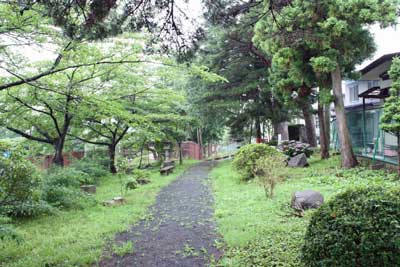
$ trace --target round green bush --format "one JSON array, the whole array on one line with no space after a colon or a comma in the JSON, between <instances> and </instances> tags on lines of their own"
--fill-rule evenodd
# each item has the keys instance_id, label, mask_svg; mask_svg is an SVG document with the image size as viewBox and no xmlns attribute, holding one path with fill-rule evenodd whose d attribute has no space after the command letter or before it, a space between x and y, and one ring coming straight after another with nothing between
<instances>
[{"instance_id":1,"label":"round green bush","mask_svg":"<svg viewBox=\"0 0 400 267\"><path fill-rule=\"evenodd\" d=\"M242 147L236 152L233 163L233 167L238 171L242 178L242 179L246 181L255 178L256 164L257 160L263 157L267 157L275 155L281 155L281 153L274 148L265 144L249 144Z\"/></svg>"},{"instance_id":2,"label":"round green bush","mask_svg":"<svg viewBox=\"0 0 400 267\"><path fill-rule=\"evenodd\" d=\"M304 244L302 248L302 260L307 267L321 267L325 266L334 267L365 267L369 266L392 267L400 267L400 188L390 189L379 187L353 189L338 195L333 199L325 204L313 214L306 233Z\"/></svg>"},{"instance_id":3,"label":"round green bush","mask_svg":"<svg viewBox=\"0 0 400 267\"><path fill-rule=\"evenodd\" d=\"M52 212L51 211L51 207L44 202L40 200L40 176L33 164L25 158L26 156L23 149L19 145L11 144L0 140L0 215L4 215L14 217L30 217Z\"/></svg>"}]
</instances>

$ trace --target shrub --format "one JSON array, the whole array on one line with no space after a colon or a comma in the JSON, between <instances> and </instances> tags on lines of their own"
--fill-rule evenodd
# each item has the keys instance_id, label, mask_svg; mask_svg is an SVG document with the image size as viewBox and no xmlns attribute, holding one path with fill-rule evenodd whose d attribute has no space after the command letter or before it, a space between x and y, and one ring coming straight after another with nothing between
<instances>
[{"instance_id":1,"label":"shrub","mask_svg":"<svg viewBox=\"0 0 400 267\"><path fill-rule=\"evenodd\" d=\"M255 171L259 182L264 188L266 196L272 198L274 193L274 189L279 182L283 180L284 176L284 171L286 166L285 159L284 155L278 155L268 156L260 158L256 162L256 167Z\"/></svg>"},{"instance_id":2,"label":"shrub","mask_svg":"<svg viewBox=\"0 0 400 267\"><path fill-rule=\"evenodd\" d=\"M125 184L125 190L133 190L137 188L138 188L138 183L136 179L132 178L131 178L127 180Z\"/></svg>"},{"instance_id":3,"label":"shrub","mask_svg":"<svg viewBox=\"0 0 400 267\"><path fill-rule=\"evenodd\" d=\"M400 260L400 188L392 189L387 189L380 187L369 187L350 190L338 195L314 213L309 224L302 250L302 259L306 266L312 267L321 266L341 267L358 266L381 266L392 267L399 266Z\"/></svg>"},{"instance_id":4,"label":"shrub","mask_svg":"<svg viewBox=\"0 0 400 267\"><path fill-rule=\"evenodd\" d=\"M104 177L108 175L109 175L109 171L102 165L95 161L90 160L92 159L84 158L86 159L78 160L74 161L71 167L78 171L85 173L88 177L88 181L83 181L87 184L98 184L100 178Z\"/></svg>"},{"instance_id":5,"label":"shrub","mask_svg":"<svg viewBox=\"0 0 400 267\"><path fill-rule=\"evenodd\" d=\"M3 216L0 215L0 240L10 240L8 239L20 241L22 239L21 237L16 230L10 223L11 223L11 219L7 217Z\"/></svg>"},{"instance_id":6,"label":"shrub","mask_svg":"<svg viewBox=\"0 0 400 267\"><path fill-rule=\"evenodd\" d=\"M80 185L88 182L89 177L86 173L76 170L73 168L52 168L44 178L42 188L42 199L46 201L55 207L60 208L83 208L91 204L95 203L93 197L84 193L80 189Z\"/></svg>"},{"instance_id":7,"label":"shrub","mask_svg":"<svg viewBox=\"0 0 400 267\"><path fill-rule=\"evenodd\" d=\"M311 148L309 144L304 143L291 140L293 141L285 141L281 143L278 147L278 151L279 150L289 157L293 157L300 154L304 153L307 157L309 157L313 154L313 150Z\"/></svg>"},{"instance_id":8,"label":"shrub","mask_svg":"<svg viewBox=\"0 0 400 267\"><path fill-rule=\"evenodd\" d=\"M86 152L85 153L85 158L82 160L86 161L90 161L92 163L102 167L103 169L108 170L109 168L109 158L108 151L106 150L90 150Z\"/></svg>"},{"instance_id":9,"label":"shrub","mask_svg":"<svg viewBox=\"0 0 400 267\"><path fill-rule=\"evenodd\" d=\"M39 189L40 181L40 177L34 165L26 159L22 149L18 146L12 146L9 144L4 142L0 142L0 172L1 176L0 183L0 214L16 217L29 217L51 212L51 207L44 202L40 201L40 194Z\"/></svg>"},{"instance_id":10,"label":"shrub","mask_svg":"<svg viewBox=\"0 0 400 267\"><path fill-rule=\"evenodd\" d=\"M243 180L250 180L255 177L256 165L257 160L263 157L274 155L278 155L280 154L276 149L265 144L250 144L242 147L238 150L235 156L233 163L233 167L238 171L241 176Z\"/></svg>"},{"instance_id":11,"label":"shrub","mask_svg":"<svg viewBox=\"0 0 400 267\"><path fill-rule=\"evenodd\" d=\"M138 169L134 169L136 170L133 170L131 176L132 174L132 177L136 180L145 179L149 179L150 177L150 172L148 171Z\"/></svg>"}]
</instances>

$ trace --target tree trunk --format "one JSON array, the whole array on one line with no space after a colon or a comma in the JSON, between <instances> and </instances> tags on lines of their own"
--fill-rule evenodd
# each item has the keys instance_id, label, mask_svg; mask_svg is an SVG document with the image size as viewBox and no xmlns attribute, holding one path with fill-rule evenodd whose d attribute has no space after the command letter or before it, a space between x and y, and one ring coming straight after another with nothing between
<instances>
[{"instance_id":1,"label":"tree trunk","mask_svg":"<svg viewBox=\"0 0 400 267\"><path fill-rule=\"evenodd\" d=\"M64 165L63 149L64 147L65 137L63 138L58 139L54 145L55 152L54 157L52 163L59 166L63 167Z\"/></svg>"},{"instance_id":2,"label":"tree trunk","mask_svg":"<svg viewBox=\"0 0 400 267\"><path fill-rule=\"evenodd\" d=\"M312 113L311 112L311 108L309 103L308 102L302 105L302 110L305 122L305 127L307 139L308 144L312 147L316 147L317 146L316 133L315 128L314 117Z\"/></svg>"},{"instance_id":3,"label":"tree trunk","mask_svg":"<svg viewBox=\"0 0 400 267\"><path fill-rule=\"evenodd\" d=\"M341 71L339 65L335 69L331 74L332 78L332 85L335 102L335 110L337 121L338 131L338 135L341 145L341 150L342 168L351 168L356 167L358 163L356 158L353 152L351 141L347 124L347 120L345 112L342 89L342 82Z\"/></svg>"},{"instance_id":4,"label":"tree trunk","mask_svg":"<svg viewBox=\"0 0 400 267\"><path fill-rule=\"evenodd\" d=\"M326 140L328 151L330 150L330 141L331 139L330 134L331 122L330 124L331 115L331 111L330 113L331 108L331 104L329 103L324 105L324 114L325 132Z\"/></svg>"},{"instance_id":5,"label":"tree trunk","mask_svg":"<svg viewBox=\"0 0 400 267\"><path fill-rule=\"evenodd\" d=\"M251 122L250 126L249 141L248 143L251 144L253 131L253 122Z\"/></svg>"},{"instance_id":6,"label":"tree trunk","mask_svg":"<svg viewBox=\"0 0 400 267\"><path fill-rule=\"evenodd\" d=\"M178 142L179 156L179 164L182 165L183 163L182 147L182 143L180 142Z\"/></svg>"},{"instance_id":7,"label":"tree trunk","mask_svg":"<svg viewBox=\"0 0 400 267\"><path fill-rule=\"evenodd\" d=\"M142 167L143 156L143 152L146 141L147 140L145 140L142 145L141 147L140 154L140 159L138 169L141 169Z\"/></svg>"},{"instance_id":8,"label":"tree trunk","mask_svg":"<svg viewBox=\"0 0 400 267\"><path fill-rule=\"evenodd\" d=\"M108 146L109 157L109 161L110 171L112 174L116 174L117 172L116 164L115 160L116 156L116 145L114 144L112 144Z\"/></svg>"},{"instance_id":9,"label":"tree trunk","mask_svg":"<svg viewBox=\"0 0 400 267\"><path fill-rule=\"evenodd\" d=\"M326 132L326 122L325 118L324 107L323 105L319 100L318 105L318 117L319 121L320 145L320 150L321 158L324 159L328 159L329 157L329 150Z\"/></svg>"},{"instance_id":10,"label":"tree trunk","mask_svg":"<svg viewBox=\"0 0 400 267\"><path fill-rule=\"evenodd\" d=\"M257 118L256 121L256 143L262 143L262 135L261 126L259 118Z\"/></svg>"},{"instance_id":11,"label":"tree trunk","mask_svg":"<svg viewBox=\"0 0 400 267\"><path fill-rule=\"evenodd\" d=\"M198 128L198 143L200 147L200 159L203 159L204 152L203 149L202 131L202 129L200 128Z\"/></svg>"}]
</instances>

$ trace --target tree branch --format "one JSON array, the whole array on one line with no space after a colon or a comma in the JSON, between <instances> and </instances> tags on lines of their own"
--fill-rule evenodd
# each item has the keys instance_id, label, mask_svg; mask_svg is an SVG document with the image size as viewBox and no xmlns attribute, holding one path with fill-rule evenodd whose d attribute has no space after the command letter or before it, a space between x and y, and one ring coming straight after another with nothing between
<instances>
[{"instance_id":1,"label":"tree branch","mask_svg":"<svg viewBox=\"0 0 400 267\"><path fill-rule=\"evenodd\" d=\"M53 145L53 140L44 139L39 137L36 137L32 135L30 135L18 129L11 127L7 126L6 128L11 131L17 134L30 140L36 141L39 142L46 143L52 145Z\"/></svg>"}]
</instances>

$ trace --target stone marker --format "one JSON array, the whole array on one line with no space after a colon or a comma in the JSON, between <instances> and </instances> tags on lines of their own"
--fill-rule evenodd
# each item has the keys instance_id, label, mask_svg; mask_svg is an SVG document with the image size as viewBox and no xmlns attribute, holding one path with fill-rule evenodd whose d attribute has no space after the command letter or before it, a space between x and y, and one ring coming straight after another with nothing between
<instances>
[{"instance_id":1,"label":"stone marker","mask_svg":"<svg viewBox=\"0 0 400 267\"><path fill-rule=\"evenodd\" d=\"M83 185L79 188L81 188L81 190L87 193L90 193L95 194L96 192L96 186L94 185Z\"/></svg>"},{"instance_id":2,"label":"stone marker","mask_svg":"<svg viewBox=\"0 0 400 267\"><path fill-rule=\"evenodd\" d=\"M300 191L294 192L292 196L291 207L296 210L299 211L303 211L309 209L315 209L320 207L324 202L324 198L322 194L316 191L310 190L306 190L304 191Z\"/></svg>"},{"instance_id":3,"label":"stone marker","mask_svg":"<svg viewBox=\"0 0 400 267\"><path fill-rule=\"evenodd\" d=\"M117 197L113 198L114 199L108 201L104 201L103 204L105 206L116 206L121 205L125 203L125 199L122 197Z\"/></svg>"},{"instance_id":4,"label":"stone marker","mask_svg":"<svg viewBox=\"0 0 400 267\"><path fill-rule=\"evenodd\" d=\"M288 164L289 167L305 167L309 166L306 155L303 153L298 155L297 155L289 159Z\"/></svg>"}]
</instances>

